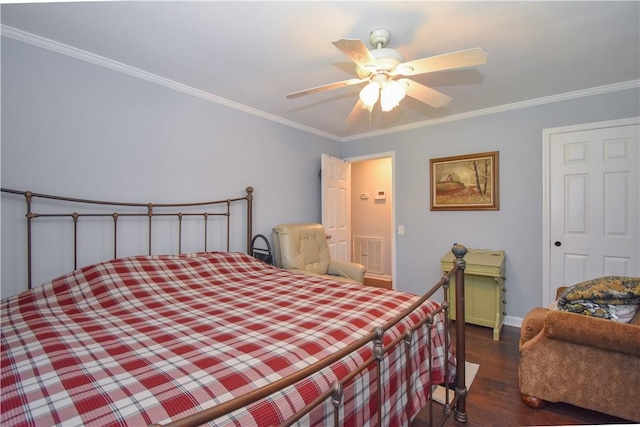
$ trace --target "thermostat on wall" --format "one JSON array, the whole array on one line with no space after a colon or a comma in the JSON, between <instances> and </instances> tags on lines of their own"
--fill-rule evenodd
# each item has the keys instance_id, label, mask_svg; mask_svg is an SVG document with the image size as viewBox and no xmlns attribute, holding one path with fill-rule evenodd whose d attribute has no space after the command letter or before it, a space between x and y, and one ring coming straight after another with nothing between
<instances>
[{"instance_id":1,"label":"thermostat on wall","mask_svg":"<svg viewBox=\"0 0 640 427\"><path fill-rule=\"evenodd\" d=\"M383 190L379 190L375 192L374 200L382 200L386 199L386 192Z\"/></svg>"}]
</instances>

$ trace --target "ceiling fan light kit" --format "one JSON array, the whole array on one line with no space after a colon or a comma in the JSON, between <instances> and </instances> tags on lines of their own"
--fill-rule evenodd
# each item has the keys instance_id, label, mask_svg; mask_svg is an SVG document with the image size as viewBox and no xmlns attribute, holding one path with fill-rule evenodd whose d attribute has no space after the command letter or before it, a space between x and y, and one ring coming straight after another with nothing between
<instances>
[{"instance_id":1,"label":"ceiling fan light kit","mask_svg":"<svg viewBox=\"0 0 640 427\"><path fill-rule=\"evenodd\" d=\"M371 112L376 103L379 99L382 111L387 112L398 106L400 101L406 96L406 89L407 85L403 82L391 80L387 74L380 73L371 77L370 82L359 92L359 97L362 102L362 108Z\"/></svg>"},{"instance_id":2,"label":"ceiling fan light kit","mask_svg":"<svg viewBox=\"0 0 640 427\"><path fill-rule=\"evenodd\" d=\"M371 111L379 100L382 111L387 112L398 106L400 101L407 95L419 101L438 109L448 104L452 98L446 95L412 80L404 78L399 80L394 79L399 76L408 76L484 64L487 60L487 55L481 48L476 48L409 61L405 63L404 57L397 50L386 47L390 38L390 30L378 27L369 33L369 41L374 49L370 51L360 40L342 39L332 43L356 64L355 71L360 79L352 79L316 87L288 94L286 98L294 98L315 93L363 83L368 83L360 92L358 104L365 110Z\"/></svg>"}]
</instances>

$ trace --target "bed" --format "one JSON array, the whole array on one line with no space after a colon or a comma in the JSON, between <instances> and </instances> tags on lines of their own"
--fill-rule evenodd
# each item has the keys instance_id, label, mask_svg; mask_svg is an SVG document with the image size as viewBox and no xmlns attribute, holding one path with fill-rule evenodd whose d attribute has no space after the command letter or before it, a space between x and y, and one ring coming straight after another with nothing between
<instances>
[{"instance_id":1,"label":"bed","mask_svg":"<svg viewBox=\"0 0 640 427\"><path fill-rule=\"evenodd\" d=\"M27 278L32 279L33 221L48 217L76 222L99 216L116 223L121 214L98 214L90 208L142 208L140 215L148 233L149 249L145 255L119 256L115 248L111 259L80 267L73 265L72 271L40 285L27 284L27 290L1 300L2 320L1 351L2 398L0 412L1 425L148 425L185 426L206 424L220 426L325 425L408 425L419 411L428 411L431 424L441 424L452 412L457 420L466 423L464 373L464 322L456 323L455 356L449 337L447 316L448 302L434 302L430 298L455 275L457 285L457 318L464 318L464 245L454 245L455 260L451 270L421 297L397 291L360 286L280 270L251 256L253 189L248 188L244 197L201 203L160 205L148 203L132 204L76 199L3 189L3 197L26 198ZM227 232L224 248L173 254L151 254L154 216L183 218L186 212L207 222L213 217L221 219ZM229 251L230 206L239 203L247 205L241 216L247 230L242 236L246 251ZM88 213L48 214L33 209L34 199L49 200L89 205ZM430 401L431 391L437 384L454 384L455 397L441 406ZM206 211L206 206L226 206L221 214ZM113 247L117 248L117 226L113 226ZM180 250L183 232L181 224L177 229ZM73 243L74 262L79 248Z\"/></svg>"}]
</instances>

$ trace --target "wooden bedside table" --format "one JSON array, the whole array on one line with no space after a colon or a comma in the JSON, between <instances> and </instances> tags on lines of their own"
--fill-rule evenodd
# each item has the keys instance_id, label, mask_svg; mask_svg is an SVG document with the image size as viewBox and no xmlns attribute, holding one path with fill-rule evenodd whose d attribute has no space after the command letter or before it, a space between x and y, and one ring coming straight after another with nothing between
<instances>
[{"instance_id":1,"label":"wooden bedside table","mask_svg":"<svg viewBox=\"0 0 640 427\"><path fill-rule=\"evenodd\" d=\"M493 340L499 340L500 332L504 322L506 300L505 295L506 290L505 283L505 252L501 250L469 249L464 258L466 262L465 273L465 322L493 328ZM449 317L455 321L455 276L450 279L450 286L448 292L448 300L450 304ZM445 273L451 270L455 256L449 252L441 258L441 268Z\"/></svg>"}]
</instances>

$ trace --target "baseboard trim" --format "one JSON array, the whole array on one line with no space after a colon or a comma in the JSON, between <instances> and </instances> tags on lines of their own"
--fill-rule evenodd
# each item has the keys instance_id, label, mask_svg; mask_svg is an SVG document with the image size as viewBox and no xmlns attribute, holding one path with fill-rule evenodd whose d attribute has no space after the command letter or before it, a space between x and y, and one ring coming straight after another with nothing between
<instances>
[{"instance_id":1,"label":"baseboard trim","mask_svg":"<svg viewBox=\"0 0 640 427\"><path fill-rule=\"evenodd\" d=\"M521 328L523 320L523 318L516 317L512 316L505 316L504 323L504 325L509 326Z\"/></svg>"}]
</instances>

